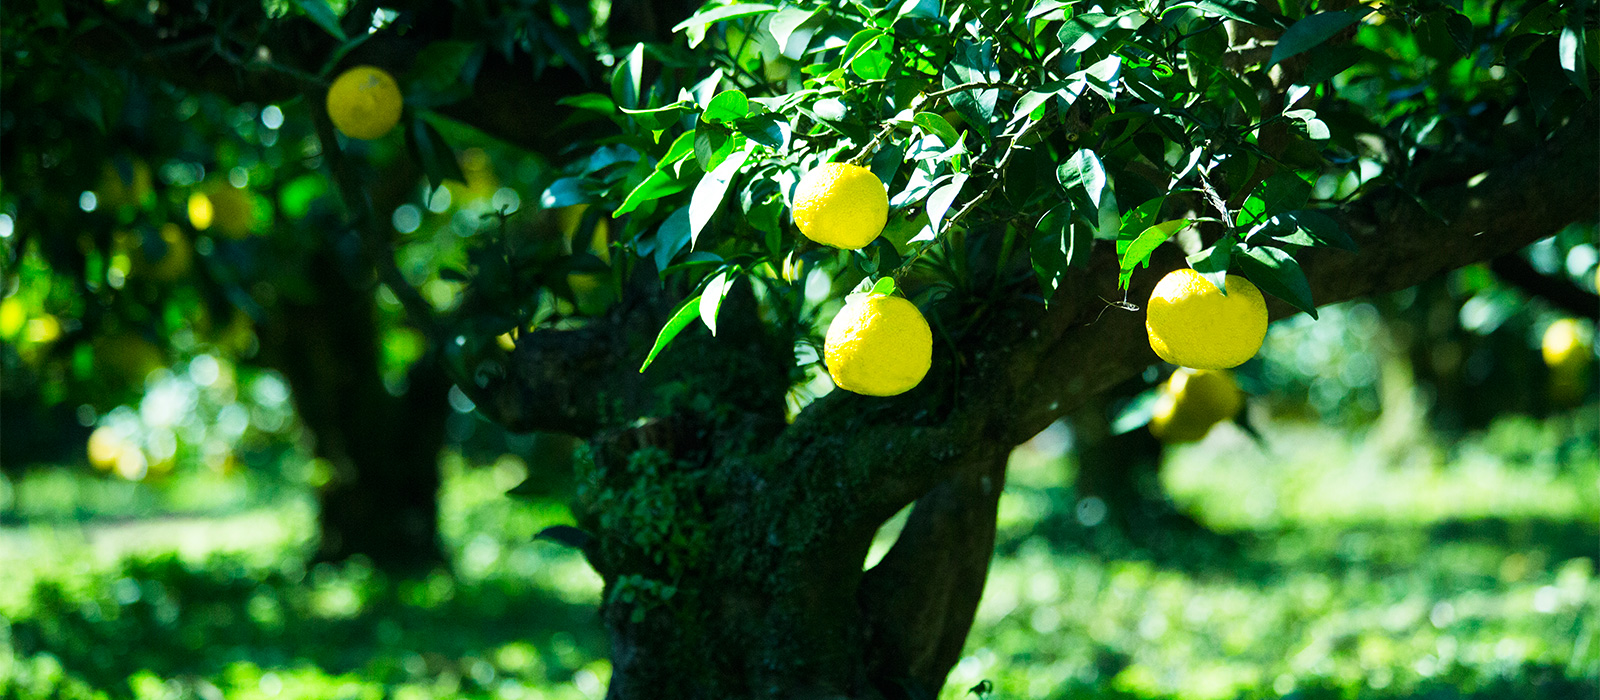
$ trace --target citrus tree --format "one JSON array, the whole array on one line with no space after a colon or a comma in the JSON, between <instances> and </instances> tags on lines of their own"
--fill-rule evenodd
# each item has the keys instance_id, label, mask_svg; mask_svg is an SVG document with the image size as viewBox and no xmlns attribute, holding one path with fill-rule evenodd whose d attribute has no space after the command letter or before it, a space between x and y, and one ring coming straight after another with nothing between
<instances>
[{"instance_id":1,"label":"citrus tree","mask_svg":"<svg viewBox=\"0 0 1600 700\"><path fill-rule=\"evenodd\" d=\"M282 106L317 148L300 166L325 178L329 215L291 237L358 272L334 299L389 300L430 351L420 365L439 369L480 413L510 429L580 436L574 523L547 536L582 549L606 583L601 612L612 638L611 697L933 697L958 658L983 588L1008 453L1052 422L1164 360L1214 370L1253 356L1268 319L1414 284L1463 265L1498 257L1596 216L1595 11L1580 2L1326 2L1164 1L717 3L698 8L616 1L598 11L583 2L338 3L301 0L237 5L92 4L35 12L36 30L82 61L121 67L166 88ZM443 181L467 177L455 150L468 146L541 152L558 171L464 228L455 255L417 256L397 215ZM78 216L69 204L7 192L19 230ZM868 547L882 523L907 506L911 514L888 555L863 572ZM415 432L409 424L380 417L360 429L391 437ZM424 294L436 279L460 292L447 306Z\"/></svg>"}]
</instances>

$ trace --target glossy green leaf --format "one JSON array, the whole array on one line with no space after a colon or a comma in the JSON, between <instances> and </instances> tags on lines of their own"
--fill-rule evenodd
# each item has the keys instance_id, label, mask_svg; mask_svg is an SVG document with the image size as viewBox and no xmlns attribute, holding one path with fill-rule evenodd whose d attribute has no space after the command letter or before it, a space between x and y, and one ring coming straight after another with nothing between
<instances>
[{"instance_id":1,"label":"glossy green leaf","mask_svg":"<svg viewBox=\"0 0 1600 700\"><path fill-rule=\"evenodd\" d=\"M700 297L696 296L684 302L660 331L654 345L638 371L642 374L653 362L659 353L663 350L686 328L695 320L700 317Z\"/></svg>"},{"instance_id":2,"label":"glossy green leaf","mask_svg":"<svg viewBox=\"0 0 1600 700\"><path fill-rule=\"evenodd\" d=\"M749 101L744 93L736 89L729 89L716 94L710 101L702 115L703 120L716 122L729 121L746 117L749 113Z\"/></svg>"},{"instance_id":3,"label":"glossy green leaf","mask_svg":"<svg viewBox=\"0 0 1600 700\"><path fill-rule=\"evenodd\" d=\"M698 308L700 318L714 336L717 332L717 315L723 300L737 278L725 271L718 274L708 281L700 297Z\"/></svg>"},{"instance_id":4,"label":"glossy green leaf","mask_svg":"<svg viewBox=\"0 0 1600 700\"><path fill-rule=\"evenodd\" d=\"M1317 314L1309 283L1302 269L1290 254L1281 249L1268 246L1244 246L1239 250L1244 254L1237 257L1241 269L1245 276L1263 291L1287 302L1316 319Z\"/></svg>"},{"instance_id":5,"label":"glossy green leaf","mask_svg":"<svg viewBox=\"0 0 1600 700\"><path fill-rule=\"evenodd\" d=\"M339 17L333 10L326 0L293 0L294 4L305 13L308 18L330 35L342 42L348 40L348 36L339 24Z\"/></svg>"},{"instance_id":6,"label":"glossy green leaf","mask_svg":"<svg viewBox=\"0 0 1600 700\"><path fill-rule=\"evenodd\" d=\"M1188 219L1176 219L1148 227L1135 238L1124 245L1123 241L1118 242L1119 265L1120 269L1119 280L1119 289L1127 289L1134 270L1147 265L1150 257L1160 244L1193 222Z\"/></svg>"},{"instance_id":7,"label":"glossy green leaf","mask_svg":"<svg viewBox=\"0 0 1600 700\"><path fill-rule=\"evenodd\" d=\"M705 175L696 186L689 207L689 224L691 247L697 241L699 235L720 206L732 179L746 159L749 151L741 150L731 155L713 170Z\"/></svg>"},{"instance_id":8,"label":"glossy green leaf","mask_svg":"<svg viewBox=\"0 0 1600 700\"><path fill-rule=\"evenodd\" d=\"M1281 35L1266 66L1276 65L1286 59L1316 47L1350 26L1373 10L1369 6L1347 11L1330 11L1311 15L1294 23Z\"/></svg>"}]
</instances>

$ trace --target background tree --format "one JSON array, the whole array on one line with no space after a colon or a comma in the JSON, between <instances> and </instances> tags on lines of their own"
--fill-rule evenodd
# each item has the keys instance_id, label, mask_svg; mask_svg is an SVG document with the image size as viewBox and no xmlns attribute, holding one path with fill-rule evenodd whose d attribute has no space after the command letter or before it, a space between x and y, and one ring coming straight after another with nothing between
<instances>
[{"instance_id":1,"label":"background tree","mask_svg":"<svg viewBox=\"0 0 1600 700\"><path fill-rule=\"evenodd\" d=\"M394 8L304 1L282 5L42 8L6 34L33 62L7 72L7 107L26 97L5 135L9 214L55 272L76 280L99 301L66 313L95 330L93 307L150 306L167 291L117 293L115 228L93 201L58 197L100 176L72 154L81 124L109 126L134 107L181 117L191 90L235 103L272 101L304 147L261 175L272 188L302 173L321 185L301 215L279 191L268 237L240 247L212 235L194 236L212 298L249 310L271 278L281 312L279 361L332 469L374 479L387 466L400 484L431 484L416 471L383 464L424 451L445 386L507 428L568 433L588 442L577 462L578 527L551 534L583 548L607 582L603 609L615 660L610 696L922 697L936 692L958 657L983 587L1009 450L1154 363L1136 312L1159 275L1185 263L1210 276L1241 272L1274 297L1274 316L1418 284L1445 270L1501 257L1595 215L1594 13L1578 3L1401 3L1376 9L1351 3L865 3L707 6L678 24L620 2L601 18L580 3L445 3ZM830 392L815 359L820 331L846 292L887 278L923 307L935 330L934 369L915 391L885 399ZM536 185L542 210L582 206L571 241L536 213L466 222L454 244L409 245L394 229L419 180L473 180L452 149L496 141L551 154L566 176ZM822 249L795 235L787 212L798 175L826 160L859 160L888 185L892 215L882 238L857 252ZM321 110L322 91L340 67L374 63L401 77L408 100L403 132L366 145L336 136ZM378 396L364 323L386 305L425 340L402 405ZM165 222L180 222L190 190L218 186L163 166L159 201L138 210L161 243ZM874 532L905 506L913 509L893 549L876 567L861 571ZM226 138L181 128L154 137L191 139L200 160L227 159ZM265 266L235 255L250 246L286 253ZM125 308L111 317L168 321L169 316ZM98 82L71 79L87 63ZM605 221L599 246L583 243Z\"/></svg>"}]
</instances>

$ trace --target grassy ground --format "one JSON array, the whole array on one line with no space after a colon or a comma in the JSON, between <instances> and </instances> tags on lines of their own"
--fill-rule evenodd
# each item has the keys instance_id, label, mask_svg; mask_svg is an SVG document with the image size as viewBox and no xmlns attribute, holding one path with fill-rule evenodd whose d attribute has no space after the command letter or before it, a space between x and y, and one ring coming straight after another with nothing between
<instances>
[{"instance_id":1,"label":"grassy ground","mask_svg":"<svg viewBox=\"0 0 1600 700\"><path fill-rule=\"evenodd\" d=\"M996 698L1549 698L1594 698L1600 691L1600 583L1594 566L1600 535L1600 478L1595 429L1600 417L1593 407L1545 422L1506 417L1487 431L1448 442L1426 435L1348 434L1310 426L1269 425L1262 445L1225 425L1202 443L1170 452L1162 477L1168 494L1208 529L1141 544L1079 521L1069 462L1047 436L1017 451L1002 507L998 551L973 635L943 697L956 698L986 679ZM243 489L226 501L230 513L141 519L95 517L100 512L125 515L160 499L124 487L47 474L10 485L0 545L0 698L600 698L609 670L594 610L600 582L572 552L531 538L541 528L571 517L559 504L526 504L500 495L526 472L517 459L472 467L447 458L442 526L456 555L457 574L398 584L360 564L304 566L313 520L305 494ZM183 504L190 487L174 486L172 502Z\"/></svg>"}]
</instances>

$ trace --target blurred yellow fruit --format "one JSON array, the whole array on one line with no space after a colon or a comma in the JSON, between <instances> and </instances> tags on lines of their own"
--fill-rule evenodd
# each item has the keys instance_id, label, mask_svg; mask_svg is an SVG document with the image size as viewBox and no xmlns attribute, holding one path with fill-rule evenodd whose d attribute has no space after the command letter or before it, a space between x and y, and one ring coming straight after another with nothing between
<instances>
[{"instance_id":1,"label":"blurred yellow fruit","mask_svg":"<svg viewBox=\"0 0 1600 700\"><path fill-rule=\"evenodd\" d=\"M87 454L90 464L101 471L110 471L115 467L122 453L128 446L120 435L109 426L100 426L92 432L87 442Z\"/></svg>"},{"instance_id":2,"label":"blurred yellow fruit","mask_svg":"<svg viewBox=\"0 0 1600 700\"><path fill-rule=\"evenodd\" d=\"M851 296L832 321L825 337L824 355L830 376L838 387L860 394L875 396L891 396L906 392L920 383L931 367L931 329L917 306L903 297L880 294L863 294Z\"/></svg>"},{"instance_id":3,"label":"blurred yellow fruit","mask_svg":"<svg viewBox=\"0 0 1600 700\"><path fill-rule=\"evenodd\" d=\"M1224 370L1198 370L1179 368L1169 379L1161 391L1149 427L1152 434L1162 442L1172 444L1197 441L1203 438L1215 424L1236 417L1243 405L1243 396L1231 372Z\"/></svg>"},{"instance_id":4,"label":"blurred yellow fruit","mask_svg":"<svg viewBox=\"0 0 1600 700\"><path fill-rule=\"evenodd\" d=\"M335 79L327 94L326 106L329 117L338 130L352 138L370 140L382 137L396 125L401 115L403 99L396 81L386 72L373 66L359 66L347 70Z\"/></svg>"},{"instance_id":5,"label":"blurred yellow fruit","mask_svg":"<svg viewBox=\"0 0 1600 700\"><path fill-rule=\"evenodd\" d=\"M795 223L803 235L816 242L842 249L859 249L869 244L880 235L887 221L888 201L883 183L868 168L844 163L826 163L805 174L796 188L793 213Z\"/></svg>"},{"instance_id":6,"label":"blurred yellow fruit","mask_svg":"<svg viewBox=\"0 0 1600 700\"><path fill-rule=\"evenodd\" d=\"M0 301L0 338L10 341L14 339L23 327L27 319L27 315L21 301L17 297L13 296Z\"/></svg>"},{"instance_id":7,"label":"blurred yellow fruit","mask_svg":"<svg viewBox=\"0 0 1600 700\"><path fill-rule=\"evenodd\" d=\"M24 327L23 334L23 339L31 343L44 344L52 342L59 338L61 333L61 326L59 322L53 315L44 314L28 320Z\"/></svg>"},{"instance_id":8,"label":"blurred yellow fruit","mask_svg":"<svg viewBox=\"0 0 1600 700\"><path fill-rule=\"evenodd\" d=\"M1176 365L1198 369L1225 369L1234 367L1253 357L1262 345L1268 324L1268 317L1263 297L1256 286L1243 277L1232 275L1226 277L1227 296L1223 295L1211 282L1193 269L1185 268L1168 273L1154 288L1147 309L1147 331L1151 347L1161 359Z\"/></svg>"},{"instance_id":9,"label":"blurred yellow fruit","mask_svg":"<svg viewBox=\"0 0 1600 700\"><path fill-rule=\"evenodd\" d=\"M214 216L213 206L208 196L198 191L190 194L187 205L187 214L192 227L198 231L203 231L209 228L212 224Z\"/></svg>"},{"instance_id":10,"label":"blurred yellow fruit","mask_svg":"<svg viewBox=\"0 0 1600 700\"><path fill-rule=\"evenodd\" d=\"M1589 333L1576 318L1564 318L1551 323L1547 328L1542 338L1541 349L1544 362L1554 373L1572 373L1586 365L1590 359L1592 346Z\"/></svg>"}]
</instances>

